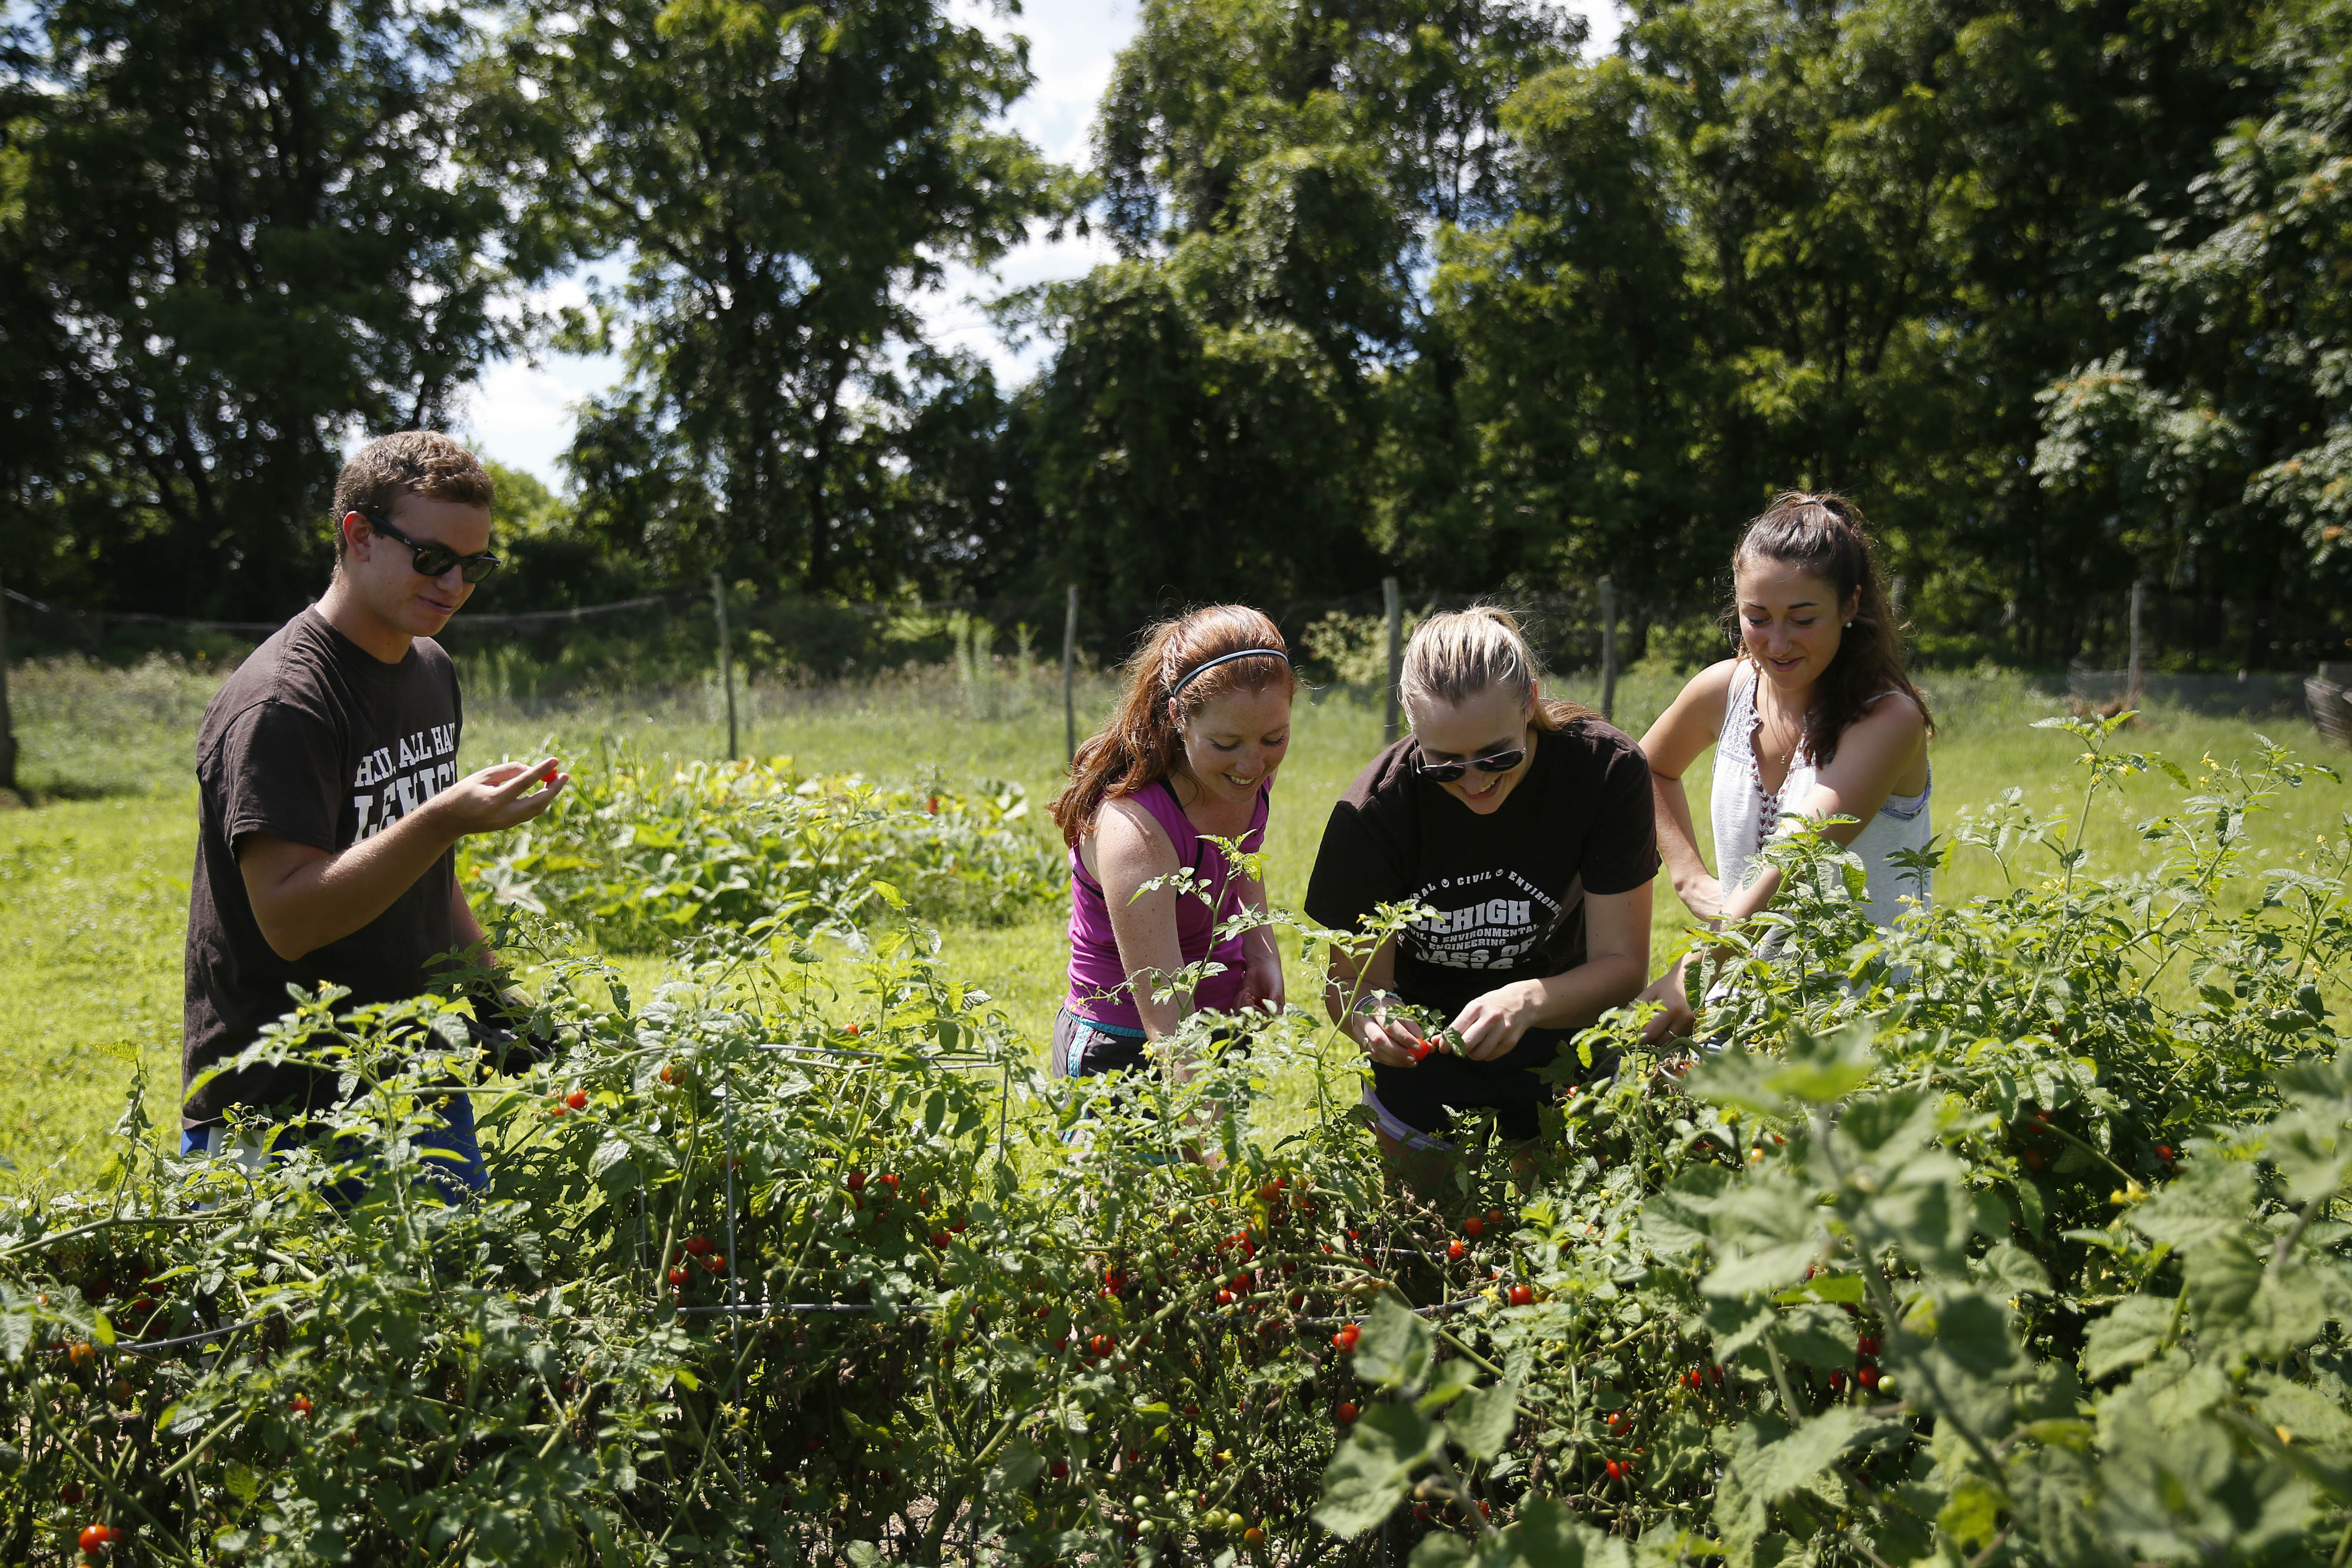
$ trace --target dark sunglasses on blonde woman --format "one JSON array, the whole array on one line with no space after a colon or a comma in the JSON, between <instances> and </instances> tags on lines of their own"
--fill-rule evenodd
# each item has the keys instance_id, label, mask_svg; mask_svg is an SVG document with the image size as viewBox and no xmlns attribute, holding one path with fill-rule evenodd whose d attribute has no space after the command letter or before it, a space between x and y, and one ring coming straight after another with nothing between
<instances>
[{"instance_id":1,"label":"dark sunglasses on blonde woman","mask_svg":"<svg viewBox=\"0 0 2352 1568\"><path fill-rule=\"evenodd\" d=\"M1493 753L1472 759L1435 762L1422 758L1418 765L1423 775L1435 782L1448 783L1459 781L1472 766L1489 775L1507 773L1519 765L1528 754L1524 747Z\"/></svg>"}]
</instances>

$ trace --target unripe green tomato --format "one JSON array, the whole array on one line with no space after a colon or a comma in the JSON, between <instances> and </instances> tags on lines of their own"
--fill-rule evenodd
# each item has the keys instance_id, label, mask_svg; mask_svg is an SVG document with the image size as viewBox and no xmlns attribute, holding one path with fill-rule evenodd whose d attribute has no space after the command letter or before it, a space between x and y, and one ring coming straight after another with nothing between
<instances>
[{"instance_id":1,"label":"unripe green tomato","mask_svg":"<svg viewBox=\"0 0 2352 1568\"><path fill-rule=\"evenodd\" d=\"M1150 1498L1145 1493L1139 1492L1132 1499L1132 1507L1138 1514L1147 1513L1152 1505Z\"/></svg>"}]
</instances>

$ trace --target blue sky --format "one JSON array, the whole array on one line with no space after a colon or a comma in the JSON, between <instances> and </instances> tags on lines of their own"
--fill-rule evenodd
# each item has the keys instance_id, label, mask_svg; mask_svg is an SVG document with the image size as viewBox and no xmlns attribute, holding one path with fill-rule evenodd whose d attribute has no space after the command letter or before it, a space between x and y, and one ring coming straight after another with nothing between
<instances>
[{"instance_id":1,"label":"blue sky","mask_svg":"<svg viewBox=\"0 0 2352 1568\"><path fill-rule=\"evenodd\" d=\"M1018 17L1005 17L992 6L955 0L956 8L994 30L1026 35L1036 84L1010 111L1009 120L1052 158L1073 164L1086 161L1094 110L1108 80L1113 57L1138 25L1135 0L1026 0ZM613 384L618 367L610 358L548 355L537 363L501 361L489 366L469 400L461 428L485 455L561 485L556 458L571 439L575 402ZM982 301L1040 281L1079 276L1110 253L1100 241L1048 241L1041 235L985 274L959 267L942 288L921 303L933 340L943 346L966 348L991 359L1007 380L1026 378L1041 351L1035 344L1017 354L999 340L982 310ZM1591 23L1593 53L1612 47L1620 23L1615 0L1567 0ZM583 277L574 275L542 291L546 304L575 302L583 297Z\"/></svg>"}]
</instances>

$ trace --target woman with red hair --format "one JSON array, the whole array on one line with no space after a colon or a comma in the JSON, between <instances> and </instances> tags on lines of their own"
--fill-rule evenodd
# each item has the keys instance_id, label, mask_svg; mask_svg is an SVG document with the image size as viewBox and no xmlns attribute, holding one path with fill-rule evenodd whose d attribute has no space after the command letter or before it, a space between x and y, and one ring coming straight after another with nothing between
<instances>
[{"instance_id":1,"label":"woman with red hair","mask_svg":"<svg viewBox=\"0 0 2352 1568\"><path fill-rule=\"evenodd\" d=\"M1078 747L1068 785L1050 806L1071 852L1072 900L1068 995L1056 1020L1053 1068L1059 1076L1088 1075L1136 1067L1192 1012L1280 1009L1285 998L1279 956L1270 929L1223 930L1240 912L1265 912L1265 887L1211 840L1229 840L1247 855L1262 847L1275 775L1287 748L1295 679L1283 636L1270 618L1247 606L1210 606L1152 627L1128 668L1118 706L1107 727ZM1181 1081L1188 1063L1164 1063Z\"/></svg>"}]
</instances>

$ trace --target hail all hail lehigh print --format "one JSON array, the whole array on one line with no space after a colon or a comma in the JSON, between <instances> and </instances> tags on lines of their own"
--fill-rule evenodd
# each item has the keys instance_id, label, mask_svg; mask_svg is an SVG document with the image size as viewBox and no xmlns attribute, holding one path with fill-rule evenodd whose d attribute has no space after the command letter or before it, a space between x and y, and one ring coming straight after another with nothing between
<instances>
[{"instance_id":1,"label":"hail all hail lehigh print","mask_svg":"<svg viewBox=\"0 0 2352 1568\"><path fill-rule=\"evenodd\" d=\"M1486 873L1433 880L1414 892L1412 900L1438 910L1440 914L1410 928L1405 938L1418 958L1431 965L1466 969L1514 968L1552 928L1560 915L1560 902L1514 872L1499 868Z\"/></svg>"},{"instance_id":2,"label":"hail all hail lehigh print","mask_svg":"<svg viewBox=\"0 0 2352 1568\"><path fill-rule=\"evenodd\" d=\"M354 776L352 802L358 815L357 839L364 840L384 831L457 780L457 725L436 724L366 751Z\"/></svg>"}]
</instances>

